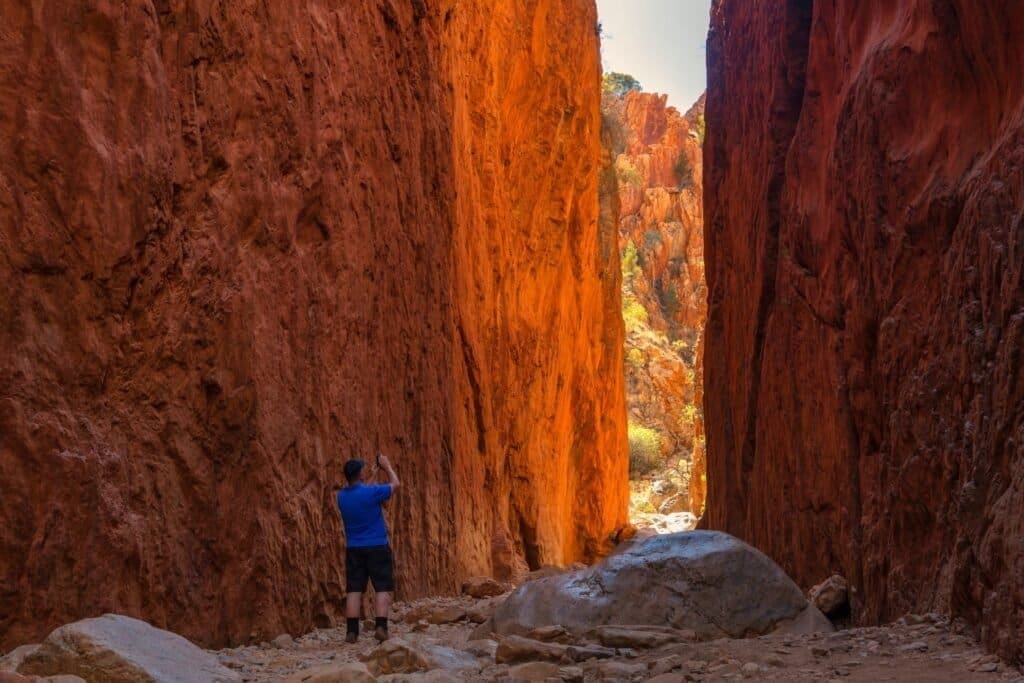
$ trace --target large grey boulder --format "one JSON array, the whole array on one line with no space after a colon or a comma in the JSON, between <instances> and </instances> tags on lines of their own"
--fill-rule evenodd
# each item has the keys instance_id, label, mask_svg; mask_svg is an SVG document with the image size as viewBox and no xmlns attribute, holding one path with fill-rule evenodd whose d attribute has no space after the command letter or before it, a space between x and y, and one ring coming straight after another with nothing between
<instances>
[{"instance_id":1,"label":"large grey boulder","mask_svg":"<svg viewBox=\"0 0 1024 683\"><path fill-rule=\"evenodd\" d=\"M222 665L215 656L176 634L156 628L143 621L120 615L107 614L97 618L86 619L60 627L51 633L37 650L28 655L18 668L18 673L40 675L73 674L96 683L208 683L239 681L239 675Z\"/></svg>"},{"instance_id":2,"label":"large grey boulder","mask_svg":"<svg viewBox=\"0 0 1024 683\"><path fill-rule=\"evenodd\" d=\"M807 599L792 580L767 555L723 532L695 531L646 538L593 567L524 584L497 608L489 628L497 634L525 634L538 627L559 625L579 635L602 625L654 625L691 630L700 638L741 637L763 634L797 621L802 629L832 631L830 623Z\"/></svg>"}]
</instances>

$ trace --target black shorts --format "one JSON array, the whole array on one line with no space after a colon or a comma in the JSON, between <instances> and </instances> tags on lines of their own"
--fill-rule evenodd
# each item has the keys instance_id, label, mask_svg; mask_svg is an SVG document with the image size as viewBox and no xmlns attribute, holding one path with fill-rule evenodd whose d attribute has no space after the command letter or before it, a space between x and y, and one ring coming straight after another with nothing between
<instances>
[{"instance_id":1,"label":"black shorts","mask_svg":"<svg viewBox=\"0 0 1024 683\"><path fill-rule=\"evenodd\" d=\"M346 574L347 592L365 592L368 580L372 581L375 592L393 592L394 587L392 551L388 545L351 548L346 549Z\"/></svg>"}]
</instances>

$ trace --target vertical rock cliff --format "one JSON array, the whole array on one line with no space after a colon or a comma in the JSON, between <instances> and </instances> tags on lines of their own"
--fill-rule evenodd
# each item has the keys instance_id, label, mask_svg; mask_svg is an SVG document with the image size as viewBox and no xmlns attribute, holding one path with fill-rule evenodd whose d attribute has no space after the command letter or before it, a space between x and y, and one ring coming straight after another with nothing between
<instances>
[{"instance_id":1,"label":"vertical rock cliff","mask_svg":"<svg viewBox=\"0 0 1024 683\"><path fill-rule=\"evenodd\" d=\"M1024 8L1013 2L794 0L766 4L719 0L714 6L709 44L708 139L705 147L706 253L710 302L705 365L709 471L709 523L758 544L806 586L838 570L857 588L858 616L867 622L935 608L977 623L985 642L1007 656L1021 658L1024 629L1024 417L1024 215Z\"/></svg>"},{"instance_id":2,"label":"vertical rock cliff","mask_svg":"<svg viewBox=\"0 0 1024 683\"><path fill-rule=\"evenodd\" d=\"M403 595L453 590L462 575L595 558L626 514L625 419L615 234L598 234L599 62L594 8L574 0L521 0L496 3L382 0L206 3L187 0L118 3L9 2L0 9L0 290L0 566L0 646L37 638L58 623L111 610L137 615L210 645L328 624L341 612L343 535L330 492L346 457L391 452L407 485L390 510Z\"/></svg>"},{"instance_id":3,"label":"vertical rock cliff","mask_svg":"<svg viewBox=\"0 0 1024 683\"><path fill-rule=\"evenodd\" d=\"M617 144L616 168L620 209L619 236L622 252L623 288L623 314L626 330L626 389L633 457L634 505L640 512L653 512L664 505L666 513L690 509L699 514L703 504L703 470L692 467L703 462L703 434L700 366L707 293L704 281L701 139L703 122L703 99L684 116L666 102L668 96L631 90L621 93L606 85L602 106L603 117ZM650 491L651 477L659 482L659 492Z\"/></svg>"}]
</instances>

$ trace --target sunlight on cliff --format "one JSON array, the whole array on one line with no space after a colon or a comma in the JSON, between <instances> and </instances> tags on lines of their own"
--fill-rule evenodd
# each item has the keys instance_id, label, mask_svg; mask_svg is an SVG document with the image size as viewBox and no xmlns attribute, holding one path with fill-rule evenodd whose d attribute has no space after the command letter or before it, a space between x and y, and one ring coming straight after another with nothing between
<instances>
[{"instance_id":1,"label":"sunlight on cliff","mask_svg":"<svg viewBox=\"0 0 1024 683\"><path fill-rule=\"evenodd\" d=\"M703 218L701 202L702 144L704 128L703 97L683 115L662 95L644 92L633 76L612 72L603 77L602 114L605 145L613 161L622 280L622 312L625 330L624 369L627 394L631 519L637 527L663 533L691 529L703 510L706 486L702 400L702 345L706 306L703 255Z\"/></svg>"}]
</instances>

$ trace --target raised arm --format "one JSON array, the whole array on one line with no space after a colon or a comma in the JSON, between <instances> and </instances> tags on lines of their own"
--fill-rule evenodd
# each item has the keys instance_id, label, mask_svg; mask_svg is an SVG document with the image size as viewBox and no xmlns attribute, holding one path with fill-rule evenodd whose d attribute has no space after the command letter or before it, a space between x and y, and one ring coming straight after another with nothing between
<instances>
[{"instance_id":1,"label":"raised arm","mask_svg":"<svg viewBox=\"0 0 1024 683\"><path fill-rule=\"evenodd\" d=\"M389 477L389 484L393 492L398 489L400 485L400 481L389 459L384 454L378 454L378 462Z\"/></svg>"}]
</instances>

